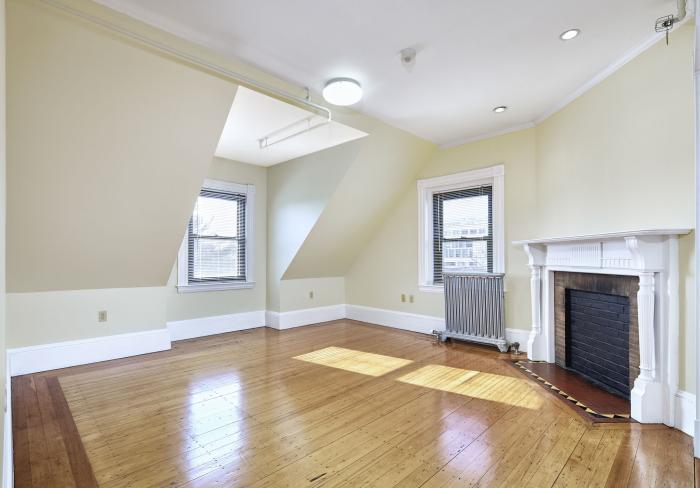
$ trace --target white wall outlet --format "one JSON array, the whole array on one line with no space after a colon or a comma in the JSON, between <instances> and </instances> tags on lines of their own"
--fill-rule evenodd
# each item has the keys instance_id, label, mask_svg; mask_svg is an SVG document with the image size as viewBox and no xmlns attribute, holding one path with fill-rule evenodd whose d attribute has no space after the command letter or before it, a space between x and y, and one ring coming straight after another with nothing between
<instances>
[{"instance_id":1,"label":"white wall outlet","mask_svg":"<svg viewBox=\"0 0 700 488\"><path fill-rule=\"evenodd\" d=\"M314 299L314 291L309 291L309 299Z\"/></svg>"},{"instance_id":2,"label":"white wall outlet","mask_svg":"<svg viewBox=\"0 0 700 488\"><path fill-rule=\"evenodd\" d=\"M414 295L409 295L409 301L410 303L414 303Z\"/></svg>"},{"instance_id":3,"label":"white wall outlet","mask_svg":"<svg viewBox=\"0 0 700 488\"><path fill-rule=\"evenodd\" d=\"M98 322L107 322L107 311L105 310L98 312Z\"/></svg>"},{"instance_id":4,"label":"white wall outlet","mask_svg":"<svg viewBox=\"0 0 700 488\"><path fill-rule=\"evenodd\" d=\"M405 304L406 300L406 296L405 294L401 294L401 302L404 302Z\"/></svg>"}]
</instances>

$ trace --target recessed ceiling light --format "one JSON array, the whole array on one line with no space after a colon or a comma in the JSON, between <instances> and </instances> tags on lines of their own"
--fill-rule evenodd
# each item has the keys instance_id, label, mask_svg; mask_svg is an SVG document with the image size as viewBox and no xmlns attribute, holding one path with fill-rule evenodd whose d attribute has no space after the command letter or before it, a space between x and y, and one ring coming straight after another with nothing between
<instances>
[{"instance_id":1,"label":"recessed ceiling light","mask_svg":"<svg viewBox=\"0 0 700 488\"><path fill-rule=\"evenodd\" d=\"M356 80L349 78L335 78L328 81L325 86L322 93L325 100L329 103L340 106L348 106L359 102L362 97L362 89L360 84Z\"/></svg>"},{"instance_id":2,"label":"recessed ceiling light","mask_svg":"<svg viewBox=\"0 0 700 488\"><path fill-rule=\"evenodd\" d=\"M571 40L578 36L580 34L580 30L578 29L570 29L559 35L560 39L566 41Z\"/></svg>"},{"instance_id":3,"label":"recessed ceiling light","mask_svg":"<svg viewBox=\"0 0 700 488\"><path fill-rule=\"evenodd\" d=\"M509 108L506 106L498 106L493 109L493 112L497 113L501 113L506 111Z\"/></svg>"}]
</instances>

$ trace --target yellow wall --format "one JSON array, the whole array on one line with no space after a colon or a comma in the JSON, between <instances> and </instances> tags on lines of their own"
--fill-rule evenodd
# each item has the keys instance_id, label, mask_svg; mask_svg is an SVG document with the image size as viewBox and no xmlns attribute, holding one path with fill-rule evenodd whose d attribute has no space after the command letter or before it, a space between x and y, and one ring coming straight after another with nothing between
<instances>
[{"instance_id":1,"label":"yellow wall","mask_svg":"<svg viewBox=\"0 0 700 488\"><path fill-rule=\"evenodd\" d=\"M418 206L415 179L406 187L402 198L386 218L383 226L355 262L346 276L347 301L351 304L436 316L443 315L443 297L441 293L418 292ZM535 166L535 135L534 128L451 149L439 151L419 173L418 179L440 176L500 164L505 165L505 242L518 238L536 236L536 230L531 226L536 209ZM529 328L529 273L525 256L520 250L508 245L505 249L508 328ZM401 294L414 295L415 303L400 302Z\"/></svg>"},{"instance_id":2,"label":"yellow wall","mask_svg":"<svg viewBox=\"0 0 700 488\"><path fill-rule=\"evenodd\" d=\"M155 287L111 288L79 290L68 290L28 293L7 293L7 347L12 348L151 330L166 328L166 287ZM101 309L108 311L108 321L103 323L98 322L98 313Z\"/></svg>"},{"instance_id":3,"label":"yellow wall","mask_svg":"<svg viewBox=\"0 0 700 488\"><path fill-rule=\"evenodd\" d=\"M15 292L156 286L165 286L177 249L177 243L215 149L237 86L173 61L56 12L45 4L13 0L8 3L8 180L8 291Z\"/></svg>"},{"instance_id":4,"label":"yellow wall","mask_svg":"<svg viewBox=\"0 0 700 488\"><path fill-rule=\"evenodd\" d=\"M207 178L242 184L251 184L255 186L254 223L254 276L255 286L251 289L240 289L209 292L185 293L177 293L177 264L174 265L167 286L167 321L175 321L253 311L265 310L266 304L267 250L267 169L265 168L214 157Z\"/></svg>"},{"instance_id":5,"label":"yellow wall","mask_svg":"<svg viewBox=\"0 0 700 488\"><path fill-rule=\"evenodd\" d=\"M523 251L509 243L519 239L607 232L639 228L694 227L694 128L692 59L693 26L685 26L674 33L670 46L659 43L535 128L439 151L420 173L420 178L454 173L501 163L505 165L507 327L526 329L530 327L529 273ZM360 255L346 276L347 303L436 316L443 315L442 294L417 292L417 191L414 182L406 191L379 231ZM681 238L681 387L694 392L694 245L692 235ZM415 303L400 303L401 293L415 294Z\"/></svg>"},{"instance_id":6,"label":"yellow wall","mask_svg":"<svg viewBox=\"0 0 700 488\"><path fill-rule=\"evenodd\" d=\"M345 174L354 161L361 148L362 140L351 142L268 168L268 250L267 309L281 312L280 283L284 273L318 219Z\"/></svg>"}]
</instances>

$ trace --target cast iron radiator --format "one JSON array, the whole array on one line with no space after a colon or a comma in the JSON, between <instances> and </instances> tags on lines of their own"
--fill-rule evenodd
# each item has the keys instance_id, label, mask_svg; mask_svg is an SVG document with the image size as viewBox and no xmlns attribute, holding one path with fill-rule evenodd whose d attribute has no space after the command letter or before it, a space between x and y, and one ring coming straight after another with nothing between
<instances>
[{"instance_id":1,"label":"cast iron radiator","mask_svg":"<svg viewBox=\"0 0 700 488\"><path fill-rule=\"evenodd\" d=\"M495 345L503 352L507 351L508 346L505 337L504 291L503 274L454 274L444 273L445 318L446 331L434 331L441 341L451 338Z\"/></svg>"}]
</instances>

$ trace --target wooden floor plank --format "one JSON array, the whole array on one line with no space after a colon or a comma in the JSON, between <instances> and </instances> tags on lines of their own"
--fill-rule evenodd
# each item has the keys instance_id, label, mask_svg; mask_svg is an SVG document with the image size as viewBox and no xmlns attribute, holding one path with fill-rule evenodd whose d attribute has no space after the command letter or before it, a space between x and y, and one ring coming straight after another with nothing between
<instances>
[{"instance_id":1,"label":"wooden floor plank","mask_svg":"<svg viewBox=\"0 0 700 488\"><path fill-rule=\"evenodd\" d=\"M331 488L368 487L559 486L563 487L692 486L696 477L690 437L666 427L635 424L591 424L515 369L495 349L458 343L439 344L422 335L347 320L278 332L263 328L178 342L171 351L13 378L13 425L16 487L203 487L230 486Z\"/></svg>"}]
</instances>

